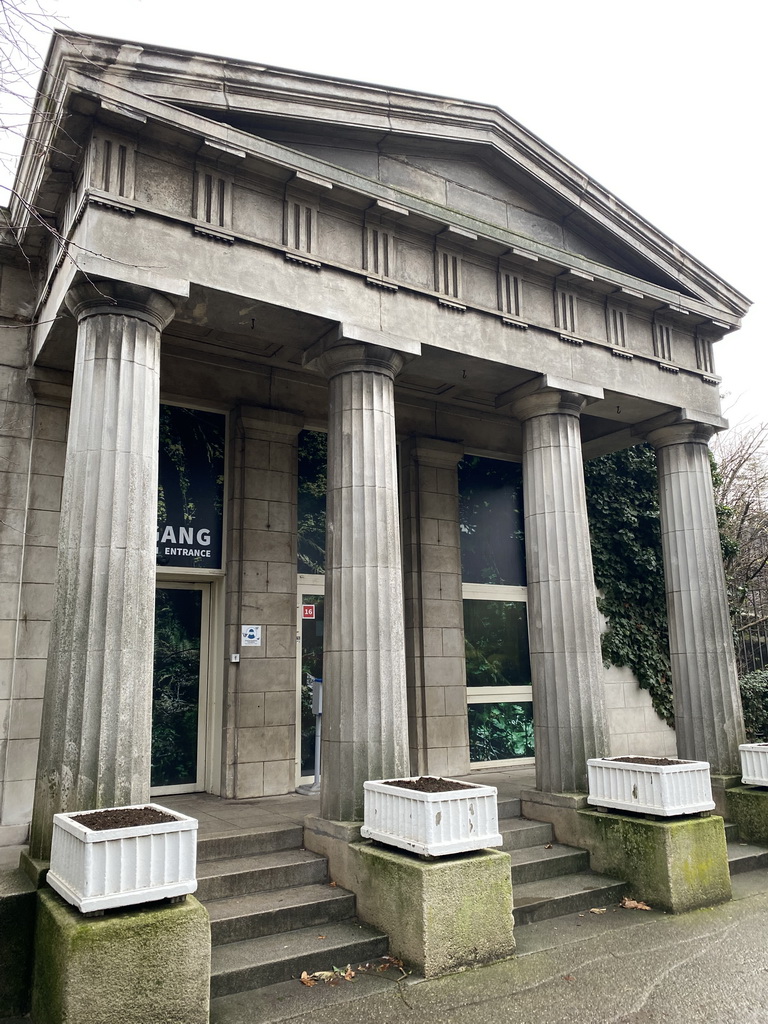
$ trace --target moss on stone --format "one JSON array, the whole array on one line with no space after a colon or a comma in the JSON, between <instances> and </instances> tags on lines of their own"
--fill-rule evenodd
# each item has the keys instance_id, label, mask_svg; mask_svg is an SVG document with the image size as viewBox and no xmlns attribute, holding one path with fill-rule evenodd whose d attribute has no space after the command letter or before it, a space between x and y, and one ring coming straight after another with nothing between
<instances>
[{"instance_id":1,"label":"moss on stone","mask_svg":"<svg viewBox=\"0 0 768 1024\"><path fill-rule=\"evenodd\" d=\"M742 785L727 789L725 793L729 819L736 824L742 841L768 846L768 789Z\"/></svg>"},{"instance_id":2,"label":"moss on stone","mask_svg":"<svg viewBox=\"0 0 768 1024\"><path fill-rule=\"evenodd\" d=\"M190 896L184 903L158 905L108 913L99 918L85 918L49 889L38 892L38 908L32 1004L33 1019L39 1024L184 1024L205 1024L208 1019L210 964L210 928L206 910Z\"/></svg>"},{"instance_id":3,"label":"moss on stone","mask_svg":"<svg viewBox=\"0 0 768 1024\"><path fill-rule=\"evenodd\" d=\"M391 952L427 977L434 977L467 967L506 958L514 952L510 859L508 854L490 850L427 861L407 853L363 843L351 845L356 857L360 884L357 890L358 916L388 933Z\"/></svg>"},{"instance_id":4,"label":"moss on stone","mask_svg":"<svg viewBox=\"0 0 768 1024\"><path fill-rule=\"evenodd\" d=\"M675 913L723 902L732 898L723 820L717 816L659 820L643 819L616 812L578 811L585 844L590 851L592 869L627 880L634 887L633 895L657 908Z\"/></svg>"}]
</instances>

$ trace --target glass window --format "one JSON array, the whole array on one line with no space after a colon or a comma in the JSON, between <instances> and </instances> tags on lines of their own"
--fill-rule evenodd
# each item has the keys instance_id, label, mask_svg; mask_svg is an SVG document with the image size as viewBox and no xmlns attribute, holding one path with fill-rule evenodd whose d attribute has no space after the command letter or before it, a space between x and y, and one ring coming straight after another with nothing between
<instances>
[{"instance_id":1,"label":"glass window","mask_svg":"<svg viewBox=\"0 0 768 1024\"><path fill-rule=\"evenodd\" d=\"M222 539L224 483L225 416L222 414L162 404L160 410L157 551L157 565L164 567L191 567L205 569L220 569L222 565Z\"/></svg>"},{"instance_id":2,"label":"glass window","mask_svg":"<svg viewBox=\"0 0 768 1024\"><path fill-rule=\"evenodd\" d=\"M474 456L466 456L459 464L459 514L461 541L462 575L464 583L473 583L518 586L526 586L524 542L522 467L516 463Z\"/></svg>"},{"instance_id":3,"label":"glass window","mask_svg":"<svg viewBox=\"0 0 768 1024\"><path fill-rule=\"evenodd\" d=\"M327 476L327 434L319 431L304 430L299 434L298 449L298 513L297 572L307 574L325 574L326 500Z\"/></svg>"},{"instance_id":4,"label":"glass window","mask_svg":"<svg viewBox=\"0 0 768 1024\"><path fill-rule=\"evenodd\" d=\"M518 601L504 601L465 599L463 603L464 613L466 675L468 687L508 686L527 686L531 684L531 678L526 611L526 603Z\"/></svg>"},{"instance_id":5,"label":"glass window","mask_svg":"<svg viewBox=\"0 0 768 1024\"><path fill-rule=\"evenodd\" d=\"M470 741L470 762L486 762L534 756L534 750L532 702L528 701L517 703L498 702L469 704L468 715Z\"/></svg>"}]
</instances>

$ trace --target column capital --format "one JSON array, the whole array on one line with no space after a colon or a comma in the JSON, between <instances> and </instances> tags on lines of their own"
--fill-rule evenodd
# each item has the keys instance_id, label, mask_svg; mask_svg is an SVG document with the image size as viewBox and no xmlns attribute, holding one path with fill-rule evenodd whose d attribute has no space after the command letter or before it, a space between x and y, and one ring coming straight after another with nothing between
<instances>
[{"instance_id":1,"label":"column capital","mask_svg":"<svg viewBox=\"0 0 768 1024\"><path fill-rule=\"evenodd\" d=\"M646 439L656 450L671 445L693 443L706 445L717 430L712 424L697 422L681 422L655 428L646 433Z\"/></svg>"},{"instance_id":2,"label":"column capital","mask_svg":"<svg viewBox=\"0 0 768 1024\"><path fill-rule=\"evenodd\" d=\"M305 364L310 368L318 370L330 380L340 374L358 371L379 373L394 379L404 366L406 357L403 353L381 346L357 342L349 342L343 339Z\"/></svg>"},{"instance_id":3,"label":"column capital","mask_svg":"<svg viewBox=\"0 0 768 1024\"><path fill-rule=\"evenodd\" d=\"M557 377L545 373L499 396L496 402L497 409L509 405L515 417L522 422L536 416L551 414L579 416L586 404L603 399L603 389L583 382Z\"/></svg>"},{"instance_id":4,"label":"column capital","mask_svg":"<svg viewBox=\"0 0 768 1024\"><path fill-rule=\"evenodd\" d=\"M422 465L440 468L455 468L459 461L464 457L465 451L463 444L431 437L414 436L406 439L403 443L403 450L415 461Z\"/></svg>"},{"instance_id":5,"label":"column capital","mask_svg":"<svg viewBox=\"0 0 768 1024\"><path fill-rule=\"evenodd\" d=\"M90 280L81 282L70 289L66 297L67 307L79 322L88 317L102 315L121 315L143 320L162 332L175 316L175 307L172 301L163 294L144 287L123 282L103 280Z\"/></svg>"}]
</instances>

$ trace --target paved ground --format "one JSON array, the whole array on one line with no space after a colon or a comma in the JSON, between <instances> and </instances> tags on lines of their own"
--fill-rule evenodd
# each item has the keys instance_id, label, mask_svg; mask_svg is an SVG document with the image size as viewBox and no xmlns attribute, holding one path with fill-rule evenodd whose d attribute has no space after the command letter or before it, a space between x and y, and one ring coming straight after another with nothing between
<instances>
[{"instance_id":1,"label":"paved ground","mask_svg":"<svg viewBox=\"0 0 768 1024\"><path fill-rule=\"evenodd\" d=\"M768 872L760 871L735 877L733 903L676 917L656 913L608 908L606 914L573 916L526 926L517 932L518 954L513 960L433 981L397 980L397 971L358 975L354 981L308 988L296 982L274 987L266 994L240 994L215 1001L211 1024L253 1024L276 1021L306 1024L531 1024L766 1024L768 1020Z\"/></svg>"}]
</instances>

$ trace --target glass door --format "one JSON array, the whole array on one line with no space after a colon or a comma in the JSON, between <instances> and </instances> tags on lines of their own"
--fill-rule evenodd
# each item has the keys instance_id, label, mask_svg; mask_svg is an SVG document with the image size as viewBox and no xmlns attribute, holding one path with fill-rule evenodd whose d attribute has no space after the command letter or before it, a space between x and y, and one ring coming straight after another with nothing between
<instances>
[{"instance_id":1,"label":"glass door","mask_svg":"<svg viewBox=\"0 0 768 1024\"><path fill-rule=\"evenodd\" d=\"M298 574L297 641L297 718L299 725L297 732L297 784L312 782L314 778L316 727L314 700L315 692L322 682L323 674L324 610L325 576Z\"/></svg>"},{"instance_id":2,"label":"glass door","mask_svg":"<svg viewBox=\"0 0 768 1024\"><path fill-rule=\"evenodd\" d=\"M151 790L154 795L199 791L204 788L210 603L210 584L163 583L156 589L152 730Z\"/></svg>"}]
</instances>

